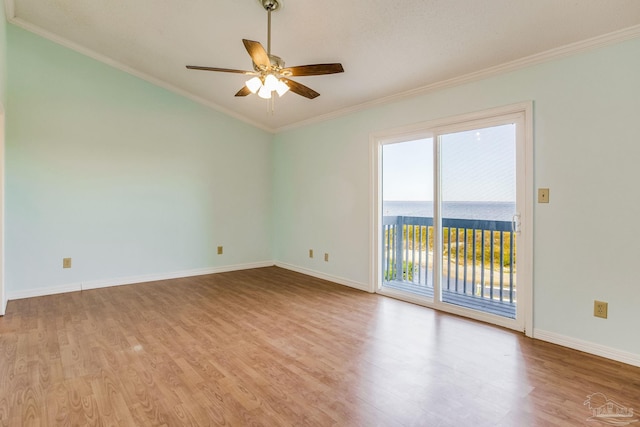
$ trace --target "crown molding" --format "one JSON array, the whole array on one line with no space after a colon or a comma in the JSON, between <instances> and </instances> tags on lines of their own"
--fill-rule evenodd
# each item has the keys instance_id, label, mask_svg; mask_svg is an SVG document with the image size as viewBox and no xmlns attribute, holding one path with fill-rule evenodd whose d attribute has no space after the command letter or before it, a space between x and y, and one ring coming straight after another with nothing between
<instances>
[{"instance_id":1,"label":"crown molding","mask_svg":"<svg viewBox=\"0 0 640 427\"><path fill-rule=\"evenodd\" d=\"M640 37L640 24L610 33L563 46L471 73L427 85L397 94L392 95L339 110L275 129L276 134L281 132L299 128L348 115L357 112L371 108L385 105L444 89L480 80L558 59L563 58Z\"/></svg>"}]
</instances>

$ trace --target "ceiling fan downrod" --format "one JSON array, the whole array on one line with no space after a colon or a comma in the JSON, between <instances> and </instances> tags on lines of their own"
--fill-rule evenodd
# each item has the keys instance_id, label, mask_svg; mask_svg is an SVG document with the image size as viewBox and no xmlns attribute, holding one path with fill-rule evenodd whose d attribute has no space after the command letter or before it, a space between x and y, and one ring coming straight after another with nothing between
<instances>
[{"instance_id":1,"label":"ceiling fan downrod","mask_svg":"<svg viewBox=\"0 0 640 427\"><path fill-rule=\"evenodd\" d=\"M271 12L277 10L282 6L278 0L259 0L264 8L268 14L268 26L267 49L267 53L270 57L271 53Z\"/></svg>"}]
</instances>

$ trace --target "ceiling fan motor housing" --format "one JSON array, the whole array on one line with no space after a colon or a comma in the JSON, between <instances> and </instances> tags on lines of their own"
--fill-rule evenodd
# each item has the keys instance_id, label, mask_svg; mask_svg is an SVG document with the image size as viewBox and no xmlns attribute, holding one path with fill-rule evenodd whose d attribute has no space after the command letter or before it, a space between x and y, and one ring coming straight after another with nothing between
<instances>
[{"instance_id":1,"label":"ceiling fan motor housing","mask_svg":"<svg viewBox=\"0 0 640 427\"><path fill-rule=\"evenodd\" d=\"M270 67L268 68L261 67L253 63L253 67L256 72L266 72L271 71L285 75L286 73L281 73L281 70L285 68L285 62L279 57L275 55L268 55L270 62Z\"/></svg>"}]
</instances>

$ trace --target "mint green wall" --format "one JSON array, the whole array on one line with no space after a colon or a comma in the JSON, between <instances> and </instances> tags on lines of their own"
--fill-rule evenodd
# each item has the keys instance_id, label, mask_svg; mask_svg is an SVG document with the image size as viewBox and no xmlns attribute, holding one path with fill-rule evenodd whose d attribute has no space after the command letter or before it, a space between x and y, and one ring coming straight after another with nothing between
<instances>
[{"instance_id":1,"label":"mint green wall","mask_svg":"<svg viewBox=\"0 0 640 427\"><path fill-rule=\"evenodd\" d=\"M6 16L4 6L4 2L1 2L0 5L0 105L3 106L7 103L5 102L6 98L6 78L7 74L6 69L6 29L7 25L6 20Z\"/></svg>"},{"instance_id":2,"label":"mint green wall","mask_svg":"<svg viewBox=\"0 0 640 427\"><path fill-rule=\"evenodd\" d=\"M13 26L8 24L9 85L8 89L6 195L6 289L8 295L84 282L263 262L270 260L271 134L224 115ZM62 269L62 257L73 257L73 269ZM216 255L216 245L224 245L224 255Z\"/></svg>"},{"instance_id":3,"label":"mint green wall","mask_svg":"<svg viewBox=\"0 0 640 427\"><path fill-rule=\"evenodd\" d=\"M274 229L276 258L281 262L367 286L370 282L369 240L371 233L369 222L370 203L369 133L409 124L530 100L534 100L534 178L536 187L549 187L551 204L534 206L534 329L612 348L640 356L640 340L635 339L640 303L640 283L635 264L640 258L640 229L636 226L640 217L640 198L638 194L640 151L640 40L636 39L590 52L370 109L337 119L278 134L274 141ZM609 319L603 321L592 316L594 298L609 302ZM318 257L311 259L306 255L309 248L330 253L331 261L327 264Z\"/></svg>"}]
</instances>

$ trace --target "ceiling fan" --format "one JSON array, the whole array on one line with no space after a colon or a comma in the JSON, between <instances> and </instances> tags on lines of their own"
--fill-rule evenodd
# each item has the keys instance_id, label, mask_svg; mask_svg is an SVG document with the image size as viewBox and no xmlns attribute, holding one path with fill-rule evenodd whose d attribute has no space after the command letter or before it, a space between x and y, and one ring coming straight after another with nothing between
<instances>
[{"instance_id":1,"label":"ceiling fan","mask_svg":"<svg viewBox=\"0 0 640 427\"><path fill-rule=\"evenodd\" d=\"M243 74L253 76L234 96L246 96L253 93L265 99L271 99L274 91L280 96L284 95L289 90L308 99L313 99L321 94L308 87L290 79L291 76L313 76L340 73L345 71L340 63L317 64L289 67L285 67L284 61L279 57L271 54L271 12L278 10L281 6L281 0L258 0L268 14L268 35L267 50L257 41L243 39L243 43L252 60L254 71L250 71L222 68L189 65L185 67L190 69Z\"/></svg>"}]
</instances>

